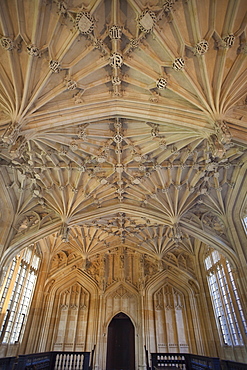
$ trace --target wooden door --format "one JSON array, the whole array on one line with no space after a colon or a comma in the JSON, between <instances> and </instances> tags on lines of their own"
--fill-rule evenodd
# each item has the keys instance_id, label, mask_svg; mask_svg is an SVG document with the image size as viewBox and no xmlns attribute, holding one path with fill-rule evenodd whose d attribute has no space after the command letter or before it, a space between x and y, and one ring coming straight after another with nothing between
<instances>
[{"instance_id":1,"label":"wooden door","mask_svg":"<svg viewBox=\"0 0 247 370\"><path fill-rule=\"evenodd\" d=\"M134 327L131 321L128 316L122 313L119 313L113 318L108 327L107 352L106 370L135 370L135 358Z\"/></svg>"}]
</instances>

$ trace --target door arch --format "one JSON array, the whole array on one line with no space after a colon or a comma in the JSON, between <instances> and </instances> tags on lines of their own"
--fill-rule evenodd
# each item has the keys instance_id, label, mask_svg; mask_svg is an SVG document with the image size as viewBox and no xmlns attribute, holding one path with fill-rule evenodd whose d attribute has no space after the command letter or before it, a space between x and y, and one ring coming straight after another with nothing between
<instances>
[{"instance_id":1,"label":"door arch","mask_svg":"<svg viewBox=\"0 0 247 370\"><path fill-rule=\"evenodd\" d=\"M135 332L133 324L129 317L121 312L114 316L110 323L108 327L107 346L106 370L135 370L135 336L134 332Z\"/></svg>"}]
</instances>

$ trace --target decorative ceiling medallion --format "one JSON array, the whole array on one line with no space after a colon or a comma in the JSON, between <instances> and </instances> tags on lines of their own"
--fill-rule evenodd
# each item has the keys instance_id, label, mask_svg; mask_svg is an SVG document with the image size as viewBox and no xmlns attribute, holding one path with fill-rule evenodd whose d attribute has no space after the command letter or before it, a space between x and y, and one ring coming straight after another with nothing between
<instances>
[{"instance_id":1,"label":"decorative ceiling medallion","mask_svg":"<svg viewBox=\"0 0 247 370\"><path fill-rule=\"evenodd\" d=\"M10 38L6 37L2 37L1 40L1 45L4 49L9 51L13 50L14 46L14 43Z\"/></svg>"},{"instance_id":2,"label":"decorative ceiling medallion","mask_svg":"<svg viewBox=\"0 0 247 370\"><path fill-rule=\"evenodd\" d=\"M89 34L93 31L94 27L94 21L92 17L89 12L81 12L77 14L76 19L76 25L81 34Z\"/></svg>"},{"instance_id":3,"label":"decorative ceiling medallion","mask_svg":"<svg viewBox=\"0 0 247 370\"><path fill-rule=\"evenodd\" d=\"M51 60L49 64L49 66L53 73L59 73L61 68L60 63L57 61Z\"/></svg>"},{"instance_id":4,"label":"decorative ceiling medallion","mask_svg":"<svg viewBox=\"0 0 247 370\"><path fill-rule=\"evenodd\" d=\"M27 46L27 51L29 55L37 57L40 57L41 55L40 51L37 46L36 46L32 44L31 44Z\"/></svg>"},{"instance_id":5,"label":"decorative ceiling medallion","mask_svg":"<svg viewBox=\"0 0 247 370\"><path fill-rule=\"evenodd\" d=\"M76 81L70 79L66 79L68 80L65 80L66 88L69 90L73 90L77 88L77 84Z\"/></svg>"},{"instance_id":6,"label":"decorative ceiling medallion","mask_svg":"<svg viewBox=\"0 0 247 370\"><path fill-rule=\"evenodd\" d=\"M176 71L184 69L185 62L183 58L176 58L173 63L173 69L178 70Z\"/></svg>"},{"instance_id":7,"label":"decorative ceiling medallion","mask_svg":"<svg viewBox=\"0 0 247 370\"><path fill-rule=\"evenodd\" d=\"M123 136L120 134L116 134L113 138L114 142L119 144L120 143L123 141Z\"/></svg>"},{"instance_id":8,"label":"decorative ceiling medallion","mask_svg":"<svg viewBox=\"0 0 247 370\"><path fill-rule=\"evenodd\" d=\"M122 55L116 52L115 52L111 54L110 59L110 66L114 67L118 67L118 68L122 66L123 62L123 58Z\"/></svg>"},{"instance_id":9,"label":"decorative ceiling medallion","mask_svg":"<svg viewBox=\"0 0 247 370\"><path fill-rule=\"evenodd\" d=\"M119 77L117 76L113 76L112 79L112 84L115 85L120 85L121 83L121 81Z\"/></svg>"},{"instance_id":10,"label":"decorative ceiling medallion","mask_svg":"<svg viewBox=\"0 0 247 370\"><path fill-rule=\"evenodd\" d=\"M131 39L130 42L131 48L134 48L132 49L139 47L140 43L140 40L136 39Z\"/></svg>"},{"instance_id":11,"label":"decorative ceiling medallion","mask_svg":"<svg viewBox=\"0 0 247 370\"><path fill-rule=\"evenodd\" d=\"M109 29L109 37L112 39L121 39L122 34L122 30L121 27L114 25Z\"/></svg>"},{"instance_id":12,"label":"decorative ceiling medallion","mask_svg":"<svg viewBox=\"0 0 247 370\"><path fill-rule=\"evenodd\" d=\"M226 47L228 48L232 46L235 40L235 36L232 34L230 34L222 38L223 42L224 42Z\"/></svg>"},{"instance_id":13,"label":"decorative ceiling medallion","mask_svg":"<svg viewBox=\"0 0 247 370\"><path fill-rule=\"evenodd\" d=\"M156 17L154 12L151 11L146 9L146 10L143 11L138 20L139 28L140 28L142 32L148 33L152 30L154 26L156 21Z\"/></svg>"},{"instance_id":14,"label":"decorative ceiling medallion","mask_svg":"<svg viewBox=\"0 0 247 370\"><path fill-rule=\"evenodd\" d=\"M172 10L174 4L174 0L166 0L163 5L163 7L164 11L168 13L169 12Z\"/></svg>"},{"instance_id":15,"label":"decorative ceiling medallion","mask_svg":"<svg viewBox=\"0 0 247 370\"><path fill-rule=\"evenodd\" d=\"M161 78L157 80L156 84L157 88L161 89L165 89L167 86L167 80L165 78Z\"/></svg>"},{"instance_id":16,"label":"decorative ceiling medallion","mask_svg":"<svg viewBox=\"0 0 247 370\"><path fill-rule=\"evenodd\" d=\"M218 38L216 34L216 47L220 49L227 49L233 46L233 44L235 40L235 36L232 34L228 34L221 38L219 36Z\"/></svg>"},{"instance_id":17,"label":"decorative ceiling medallion","mask_svg":"<svg viewBox=\"0 0 247 370\"><path fill-rule=\"evenodd\" d=\"M201 40L203 41L198 42L195 47L195 54L201 55L205 54L208 50L209 46L207 41L205 40Z\"/></svg>"}]
</instances>

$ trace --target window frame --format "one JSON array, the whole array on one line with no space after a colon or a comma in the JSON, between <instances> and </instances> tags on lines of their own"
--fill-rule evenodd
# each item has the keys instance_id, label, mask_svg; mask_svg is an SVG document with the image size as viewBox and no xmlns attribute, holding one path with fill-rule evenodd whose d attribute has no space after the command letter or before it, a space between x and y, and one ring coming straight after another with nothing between
<instances>
[{"instance_id":1,"label":"window frame","mask_svg":"<svg viewBox=\"0 0 247 370\"><path fill-rule=\"evenodd\" d=\"M26 323L36 285L41 259L40 254L36 247L33 245L24 249L16 256L12 260L5 276L1 289L0 309L3 313L0 325L0 344L15 344L20 343L23 336Z\"/></svg>"},{"instance_id":2,"label":"window frame","mask_svg":"<svg viewBox=\"0 0 247 370\"><path fill-rule=\"evenodd\" d=\"M228 346L244 346L244 338L247 334L247 322L245 317L236 282L234 278L234 272L229 261L225 256L214 249L209 249L204 259L204 263L209 291L217 327L219 332L222 344Z\"/></svg>"}]
</instances>

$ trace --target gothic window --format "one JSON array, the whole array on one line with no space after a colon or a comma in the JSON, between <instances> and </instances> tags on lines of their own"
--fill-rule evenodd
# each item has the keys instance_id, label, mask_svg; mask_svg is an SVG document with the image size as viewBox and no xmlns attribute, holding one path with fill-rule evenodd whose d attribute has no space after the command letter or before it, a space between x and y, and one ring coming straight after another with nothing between
<instances>
[{"instance_id":1,"label":"gothic window","mask_svg":"<svg viewBox=\"0 0 247 370\"><path fill-rule=\"evenodd\" d=\"M247 334L247 326L243 311L231 266L228 260L216 250L209 250L205 259L205 264L207 272L207 277L217 325L221 335L224 344L234 346L243 345L243 337L244 333Z\"/></svg>"},{"instance_id":2,"label":"gothic window","mask_svg":"<svg viewBox=\"0 0 247 370\"><path fill-rule=\"evenodd\" d=\"M14 258L5 276L1 290L0 310L3 314L3 321L1 321L0 340L1 343L5 343L12 344L20 342L23 333L35 286L40 262L40 257L35 247L31 246L22 251L21 253Z\"/></svg>"}]
</instances>

